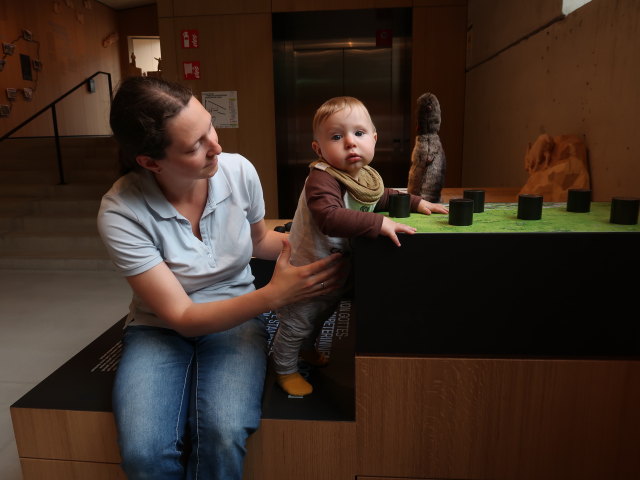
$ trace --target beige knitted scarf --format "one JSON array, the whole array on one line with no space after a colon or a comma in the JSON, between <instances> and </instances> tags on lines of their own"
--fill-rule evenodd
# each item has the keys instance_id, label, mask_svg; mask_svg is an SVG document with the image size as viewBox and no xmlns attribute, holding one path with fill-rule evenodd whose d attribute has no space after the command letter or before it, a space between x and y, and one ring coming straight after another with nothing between
<instances>
[{"instance_id":1,"label":"beige knitted scarf","mask_svg":"<svg viewBox=\"0 0 640 480\"><path fill-rule=\"evenodd\" d=\"M379 200L383 193L384 189L383 180L377 171L371 167L367 166L362 167L358 175L358 180L353 179L350 175L329 165L321 159L310 163L309 168L318 168L326 172L344 185L351 196L363 205L369 205L374 204Z\"/></svg>"}]
</instances>

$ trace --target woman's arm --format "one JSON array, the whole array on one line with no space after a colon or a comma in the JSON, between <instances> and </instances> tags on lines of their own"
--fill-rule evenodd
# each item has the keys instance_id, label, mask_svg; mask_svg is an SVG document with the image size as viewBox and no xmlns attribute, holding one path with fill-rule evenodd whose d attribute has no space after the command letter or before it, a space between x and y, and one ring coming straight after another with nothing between
<instances>
[{"instance_id":1,"label":"woman's arm","mask_svg":"<svg viewBox=\"0 0 640 480\"><path fill-rule=\"evenodd\" d=\"M241 296L225 300L205 303L194 303L165 263L160 264L143 273L126 278L132 289L166 326L187 337L201 335L230 329L259 314L276 309L284 305L332 291L341 284L344 273L339 254L335 254L303 267L294 267L289 262L291 251L288 241L284 239L281 244L281 252L276 263L272 279L265 287Z\"/></svg>"},{"instance_id":2,"label":"woman's arm","mask_svg":"<svg viewBox=\"0 0 640 480\"><path fill-rule=\"evenodd\" d=\"M282 241L286 238L286 234L267 229L264 219L251 225L251 235L253 246L253 256L261 259L270 260L276 260L282 249Z\"/></svg>"}]
</instances>

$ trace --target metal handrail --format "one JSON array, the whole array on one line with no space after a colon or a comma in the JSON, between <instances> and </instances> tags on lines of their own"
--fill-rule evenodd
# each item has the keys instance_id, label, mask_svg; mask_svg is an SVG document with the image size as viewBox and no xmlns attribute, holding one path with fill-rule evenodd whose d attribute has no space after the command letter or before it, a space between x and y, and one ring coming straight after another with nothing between
<instances>
[{"instance_id":1,"label":"metal handrail","mask_svg":"<svg viewBox=\"0 0 640 480\"><path fill-rule=\"evenodd\" d=\"M107 72L98 71L44 107L33 115L5 134L0 138L0 142L8 138L14 133L32 121L41 114L50 109L51 109L56 149L56 154L60 184L65 185L64 173L58 128L56 108L56 104L78 89L86 85L88 81L101 74L106 75L108 80L109 96L110 102L113 96L111 74Z\"/></svg>"}]
</instances>

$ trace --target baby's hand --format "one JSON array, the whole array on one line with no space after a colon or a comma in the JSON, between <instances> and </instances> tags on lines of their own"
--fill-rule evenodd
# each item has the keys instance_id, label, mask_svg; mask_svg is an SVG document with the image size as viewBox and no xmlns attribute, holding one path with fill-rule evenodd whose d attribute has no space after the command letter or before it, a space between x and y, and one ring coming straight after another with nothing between
<instances>
[{"instance_id":1,"label":"baby's hand","mask_svg":"<svg viewBox=\"0 0 640 480\"><path fill-rule=\"evenodd\" d=\"M416 232L416 228L406 225L398 223L392 220L388 217L383 217L383 221L380 233L381 235L389 237L397 247L401 245L397 236L397 233L405 233L412 234Z\"/></svg>"},{"instance_id":2,"label":"baby's hand","mask_svg":"<svg viewBox=\"0 0 640 480\"><path fill-rule=\"evenodd\" d=\"M417 209L418 213L423 213L421 214L429 215L432 213L440 213L444 214L448 213L448 209L444 205L440 204L435 204L422 199L419 204Z\"/></svg>"}]
</instances>

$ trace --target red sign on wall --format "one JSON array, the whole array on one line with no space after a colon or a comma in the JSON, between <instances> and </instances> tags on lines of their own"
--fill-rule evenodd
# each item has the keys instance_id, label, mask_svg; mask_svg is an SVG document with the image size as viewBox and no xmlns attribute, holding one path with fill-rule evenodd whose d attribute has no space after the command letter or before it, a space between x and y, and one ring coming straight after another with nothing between
<instances>
[{"instance_id":1,"label":"red sign on wall","mask_svg":"<svg viewBox=\"0 0 640 480\"><path fill-rule=\"evenodd\" d=\"M376 47L386 48L388 47L392 47L393 34L391 29L380 29L376 31Z\"/></svg>"},{"instance_id":2,"label":"red sign on wall","mask_svg":"<svg viewBox=\"0 0 640 480\"><path fill-rule=\"evenodd\" d=\"M200 61L184 61L183 64L183 72L185 80L193 80L200 79Z\"/></svg>"},{"instance_id":3,"label":"red sign on wall","mask_svg":"<svg viewBox=\"0 0 640 480\"><path fill-rule=\"evenodd\" d=\"M181 40L182 48L199 48L199 34L198 30L183 30L181 33Z\"/></svg>"}]
</instances>

